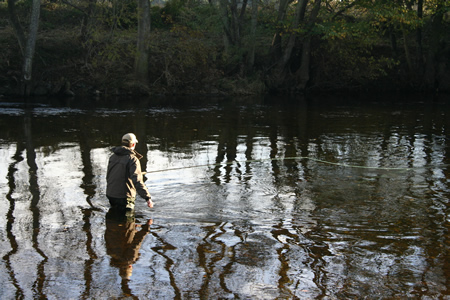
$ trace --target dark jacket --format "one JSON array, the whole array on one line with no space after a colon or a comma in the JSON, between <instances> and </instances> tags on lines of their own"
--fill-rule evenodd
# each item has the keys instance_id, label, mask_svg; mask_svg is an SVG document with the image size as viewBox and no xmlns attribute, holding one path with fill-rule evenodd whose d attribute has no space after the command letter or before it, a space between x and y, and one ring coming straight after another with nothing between
<instances>
[{"instance_id":1,"label":"dark jacket","mask_svg":"<svg viewBox=\"0 0 450 300\"><path fill-rule=\"evenodd\" d=\"M136 197L136 192L143 198L147 200L151 198L151 196L147 188L144 183L139 160L143 156L133 150L124 146L120 146L112 149L113 153L109 159L107 171L107 184L106 195L115 198L132 198Z\"/></svg>"}]
</instances>

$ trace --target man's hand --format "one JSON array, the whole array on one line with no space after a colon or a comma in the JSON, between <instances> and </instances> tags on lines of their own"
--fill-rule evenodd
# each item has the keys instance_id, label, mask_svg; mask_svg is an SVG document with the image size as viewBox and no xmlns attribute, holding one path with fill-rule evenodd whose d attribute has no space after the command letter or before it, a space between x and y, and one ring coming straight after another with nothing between
<instances>
[{"instance_id":1,"label":"man's hand","mask_svg":"<svg viewBox=\"0 0 450 300\"><path fill-rule=\"evenodd\" d=\"M147 204L149 208L153 208L153 203L151 199L148 199L147 202Z\"/></svg>"}]
</instances>

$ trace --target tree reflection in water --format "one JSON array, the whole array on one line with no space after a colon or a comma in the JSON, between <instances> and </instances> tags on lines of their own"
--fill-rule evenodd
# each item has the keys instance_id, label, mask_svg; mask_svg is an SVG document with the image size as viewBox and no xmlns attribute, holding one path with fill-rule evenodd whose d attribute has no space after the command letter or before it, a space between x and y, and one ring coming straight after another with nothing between
<instances>
[{"instance_id":1,"label":"tree reflection in water","mask_svg":"<svg viewBox=\"0 0 450 300\"><path fill-rule=\"evenodd\" d=\"M419 101L363 102L332 99L320 101L308 100L285 104L212 100L200 105L183 101L164 106L148 99L137 103L104 102L86 107L77 102L35 103L30 108L17 103L2 103L0 108L0 207L3 212L0 221L2 283L0 299L26 298L159 298L189 299L228 298L288 299L343 298L446 298L449 294L449 175L448 134L450 109L447 103ZM155 199L155 207L151 212L137 201L136 215L116 217L104 195L107 158L118 134L129 131L147 138L139 152L145 154L146 183ZM288 157L309 157L305 159L284 159ZM397 170L376 169L394 166ZM146 222L153 219L152 231Z\"/></svg>"}]
</instances>

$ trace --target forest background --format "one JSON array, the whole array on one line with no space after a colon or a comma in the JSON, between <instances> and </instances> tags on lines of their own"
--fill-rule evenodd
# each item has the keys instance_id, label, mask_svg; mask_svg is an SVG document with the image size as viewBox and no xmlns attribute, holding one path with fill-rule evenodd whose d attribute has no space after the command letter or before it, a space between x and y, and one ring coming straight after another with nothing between
<instances>
[{"instance_id":1,"label":"forest background","mask_svg":"<svg viewBox=\"0 0 450 300\"><path fill-rule=\"evenodd\" d=\"M0 0L0 95L58 95L71 96L75 94L116 95L158 94L248 95L270 93L280 93L376 91L409 91L450 92L450 1L442 0L182 0L18 0Z\"/></svg>"}]
</instances>

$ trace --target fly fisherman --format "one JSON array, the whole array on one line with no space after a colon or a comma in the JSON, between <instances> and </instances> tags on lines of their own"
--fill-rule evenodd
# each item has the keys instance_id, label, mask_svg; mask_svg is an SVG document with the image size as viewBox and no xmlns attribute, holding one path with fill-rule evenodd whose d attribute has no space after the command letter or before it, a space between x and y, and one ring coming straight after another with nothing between
<instances>
[{"instance_id":1,"label":"fly fisherman","mask_svg":"<svg viewBox=\"0 0 450 300\"><path fill-rule=\"evenodd\" d=\"M134 210L136 194L137 193L146 200L148 207L152 208L153 204L150 193L144 183L139 159L143 156L134 150L138 141L136 137L133 133L127 133L122 138L122 146L114 147L112 150L113 153L109 159L107 171L107 184L106 195L109 200L111 207L115 207L130 210Z\"/></svg>"}]
</instances>

